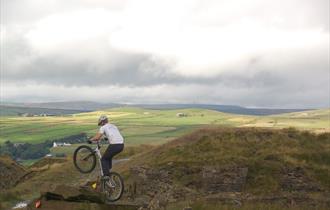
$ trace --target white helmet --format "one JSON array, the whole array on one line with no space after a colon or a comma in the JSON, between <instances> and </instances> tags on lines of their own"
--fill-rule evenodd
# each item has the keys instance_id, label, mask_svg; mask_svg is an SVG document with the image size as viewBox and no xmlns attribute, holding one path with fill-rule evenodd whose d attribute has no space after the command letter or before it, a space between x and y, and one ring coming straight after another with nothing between
<instances>
[{"instance_id":1,"label":"white helmet","mask_svg":"<svg viewBox=\"0 0 330 210\"><path fill-rule=\"evenodd\" d=\"M98 125L101 125L104 121L108 121L108 117L105 115L101 115L98 120Z\"/></svg>"}]
</instances>

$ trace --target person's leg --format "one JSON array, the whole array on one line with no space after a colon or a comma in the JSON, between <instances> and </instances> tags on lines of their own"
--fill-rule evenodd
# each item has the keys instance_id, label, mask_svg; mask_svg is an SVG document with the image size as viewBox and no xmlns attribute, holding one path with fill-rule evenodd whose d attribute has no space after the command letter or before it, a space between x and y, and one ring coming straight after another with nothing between
<instances>
[{"instance_id":1,"label":"person's leg","mask_svg":"<svg viewBox=\"0 0 330 210\"><path fill-rule=\"evenodd\" d=\"M112 158L123 150L124 146L124 144L115 144L111 145L112 149L111 150L111 154L109 164L109 170L111 170L112 166Z\"/></svg>"},{"instance_id":2,"label":"person's leg","mask_svg":"<svg viewBox=\"0 0 330 210\"><path fill-rule=\"evenodd\" d=\"M112 160L113 156L114 156L119 153L123 150L124 146L123 144L111 144L113 145L109 145L102 157L101 159L102 167L104 175L104 176L108 176L109 174L109 172L112 167Z\"/></svg>"},{"instance_id":3,"label":"person's leg","mask_svg":"<svg viewBox=\"0 0 330 210\"><path fill-rule=\"evenodd\" d=\"M104 177L109 175L109 167L111 160L111 145L109 145L103 155L101 159L101 163Z\"/></svg>"}]
</instances>

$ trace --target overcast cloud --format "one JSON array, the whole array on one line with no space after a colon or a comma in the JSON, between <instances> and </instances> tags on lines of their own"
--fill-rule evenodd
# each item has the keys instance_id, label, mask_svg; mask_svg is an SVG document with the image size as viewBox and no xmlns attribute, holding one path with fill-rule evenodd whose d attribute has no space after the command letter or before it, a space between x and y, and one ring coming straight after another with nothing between
<instances>
[{"instance_id":1,"label":"overcast cloud","mask_svg":"<svg viewBox=\"0 0 330 210\"><path fill-rule=\"evenodd\" d=\"M143 103L200 103L231 104L254 107L311 108L322 108L330 106L329 40L329 0L323 0L265 0L216 0L212 1L193 0L167 1L146 0L1 0L1 30L0 34L1 56L1 101L39 102L73 100L90 100L108 102Z\"/></svg>"}]
</instances>

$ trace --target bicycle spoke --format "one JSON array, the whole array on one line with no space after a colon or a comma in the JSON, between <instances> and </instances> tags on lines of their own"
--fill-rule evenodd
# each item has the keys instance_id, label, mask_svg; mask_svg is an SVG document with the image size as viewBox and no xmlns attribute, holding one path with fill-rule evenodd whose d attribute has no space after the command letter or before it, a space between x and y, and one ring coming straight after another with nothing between
<instances>
[{"instance_id":1,"label":"bicycle spoke","mask_svg":"<svg viewBox=\"0 0 330 210\"><path fill-rule=\"evenodd\" d=\"M85 161L90 158L93 154L90 154L85 157L81 159L81 160Z\"/></svg>"},{"instance_id":2,"label":"bicycle spoke","mask_svg":"<svg viewBox=\"0 0 330 210\"><path fill-rule=\"evenodd\" d=\"M75 166L81 171L79 172L86 173L90 172L94 169L96 162L96 158L94 152L91 148L85 146L84 148L83 146L77 150L76 151L74 157L75 155Z\"/></svg>"}]
</instances>

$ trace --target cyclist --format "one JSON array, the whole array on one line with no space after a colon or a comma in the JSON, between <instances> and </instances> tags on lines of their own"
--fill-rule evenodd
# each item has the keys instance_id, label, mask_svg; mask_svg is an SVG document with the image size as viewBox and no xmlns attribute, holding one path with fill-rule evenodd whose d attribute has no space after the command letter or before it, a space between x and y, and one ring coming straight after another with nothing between
<instances>
[{"instance_id":1,"label":"cyclist","mask_svg":"<svg viewBox=\"0 0 330 210\"><path fill-rule=\"evenodd\" d=\"M109 178L109 174L112 167L112 158L119 153L124 150L124 139L116 126L108 122L108 117L105 115L101 115L99 118L98 122L98 126L101 126L98 132L94 137L90 139L90 143L93 141L98 141L103 137L101 136L106 136L108 140L110 145L108 146L101 159L101 163L103 172L104 174L103 179L108 180Z\"/></svg>"}]
</instances>

